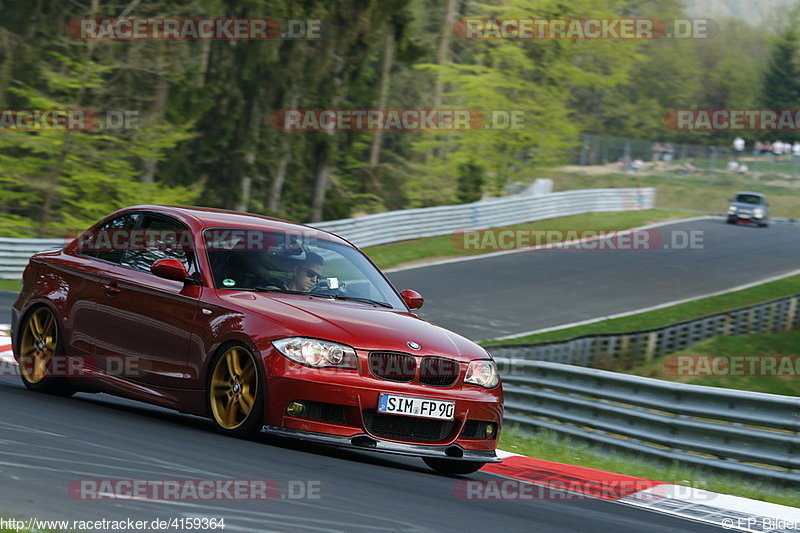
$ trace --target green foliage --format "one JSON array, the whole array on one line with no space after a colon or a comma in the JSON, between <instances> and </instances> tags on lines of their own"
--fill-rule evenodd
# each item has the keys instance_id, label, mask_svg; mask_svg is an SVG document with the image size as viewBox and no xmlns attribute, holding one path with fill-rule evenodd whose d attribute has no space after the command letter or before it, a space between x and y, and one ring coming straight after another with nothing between
<instances>
[{"instance_id":1,"label":"green foliage","mask_svg":"<svg viewBox=\"0 0 800 533\"><path fill-rule=\"evenodd\" d=\"M473 162L469 162L459 166L458 171L458 187L457 198L460 203L467 203L474 202L481 199L482 186L484 181L483 174L484 172L482 167Z\"/></svg>"},{"instance_id":2,"label":"green foliage","mask_svg":"<svg viewBox=\"0 0 800 533\"><path fill-rule=\"evenodd\" d=\"M225 41L76 40L64 33L67 20L119 16L122 7L104 2L44 2L45 9L32 10L23 2L0 4L0 104L5 108L128 110L139 112L139 129L76 131L5 131L0 134L0 233L8 235L58 235L121 206L149 202L192 203L257 212L302 221L473 200L483 195L503 194L504 184L528 179L539 169L564 161L583 131L658 140L720 143L721 135L673 132L664 129L663 116L666 109L689 107L756 107L761 101L797 107L798 73L796 45L794 22L775 40L769 70L769 32L739 20L720 18L720 33L711 39L611 40L464 40L443 24L447 2L436 0L238 0L145 0L133 4L132 17L320 19L324 22L322 39ZM375 132L284 132L272 125L276 111L288 109L375 109L383 83L387 88L386 108L427 109L440 99L439 108L473 110L488 126L466 131L395 131L382 134L377 165L369 163ZM456 18L611 18L615 17L686 18L680 0L507 0L479 3L456 0ZM389 32L393 35L393 62L386 76L382 74ZM445 37L449 42L442 61L438 50ZM516 123L497 125L514 113Z\"/></svg>"},{"instance_id":3,"label":"green foliage","mask_svg":"<svg viewBox=\"0 0 800 533\"><path fill-rule=\"evenodd\" d=\"M797 24L800 18L800 8L795 8L790 18L791 22L781 34L775 39L764 79L764 106L773 109L795 109L800 106L800 33L797 28Z\"/></svg>"}]
</instances>

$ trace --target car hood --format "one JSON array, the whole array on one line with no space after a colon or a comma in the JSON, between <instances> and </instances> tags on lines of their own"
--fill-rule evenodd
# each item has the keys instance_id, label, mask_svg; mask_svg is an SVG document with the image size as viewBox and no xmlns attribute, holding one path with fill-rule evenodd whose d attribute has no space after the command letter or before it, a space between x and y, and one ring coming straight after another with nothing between
<instances>
[{"instance_id":1,"label":"car hood","mask_svg":"<svg viewBox=\"0 0 800 533\"><path fill-rule=\"evenodd\" d=\"M233 294L220 297L248 311L279 323L289 330L289 335L314 337L342 343L361 350L387 350L428 355L440 355L463 361L486 358L486 352L480 346L457 334L428 322L409 312L376 307L362 303L294 295L259 293ZM409 341L421 345L420 351L412 350L408 345Z\"/></svg>"}]
</instances>

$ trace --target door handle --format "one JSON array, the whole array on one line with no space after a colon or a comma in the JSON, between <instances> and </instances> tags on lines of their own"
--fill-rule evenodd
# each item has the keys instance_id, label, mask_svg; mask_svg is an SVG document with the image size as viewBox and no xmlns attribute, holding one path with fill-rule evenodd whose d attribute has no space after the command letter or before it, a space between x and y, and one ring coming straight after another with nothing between
<instances>
[{"instance_id":1,"label":"door handle","mask_svg":"<svg viewBox=\"0 0 800 533\"><path fill-rule=\"evenodd\" d=\"M116 284L117 283L113 282L108 284L102 284L101 287L104 292L109 296L114 296L119 294L122 292Z\"/></svg>"}]
</instances>

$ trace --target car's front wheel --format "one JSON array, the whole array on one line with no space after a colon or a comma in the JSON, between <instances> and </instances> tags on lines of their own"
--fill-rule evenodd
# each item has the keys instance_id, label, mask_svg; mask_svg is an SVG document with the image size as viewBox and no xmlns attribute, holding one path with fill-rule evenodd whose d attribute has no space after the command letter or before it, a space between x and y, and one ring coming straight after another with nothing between
<instances>
[{"instance_id":1,"label":"car's front wheel","mask_svg":"<svg viewBox=\"0 0 800 533\"><path fill-rule=\"evenodd\" d=\"M62 341L56 316L49 308L42 306L31 311L23 322L19 339L18 358L20 375L24 385L30 390L51 394L66 396L74 394L74 390L63 376L54 376L54 366L61 368L67 368L65 364L56 364L56 358L63 355Z\"/></svg>"},{"instance_id":2,"label":"car's front wheel","mask_svg":"<svg viewBox=\"0 0 800 533\"><path fill-rule=\"evenodd\" d=\"M477 471L484 466L485 463L479 462L448 459L430 458L425 457L423 460L429 467L439 473L449 475L465 475L473 473Z\"/></svg>"},{"instance_id":3,"label":"car's front wheel","mask_svg":"<svg viewBox=\"0 0 800 533\"><path fill-rule=\"evenodd\" d=\"M261 430L263 423L263 389L255 357L249 349L240 344L233 344L223 348L212 364L209 377L208 390L209 409L216 429L223 434L238 437L249 437Z\"/></svg>"}]
</instances>

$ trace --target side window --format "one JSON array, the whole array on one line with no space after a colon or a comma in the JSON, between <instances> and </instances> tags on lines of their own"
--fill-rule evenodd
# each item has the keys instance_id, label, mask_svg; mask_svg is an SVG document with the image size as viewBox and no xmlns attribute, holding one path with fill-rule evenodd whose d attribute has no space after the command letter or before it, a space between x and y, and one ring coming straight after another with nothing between
<instances>
[{"instance_id":1,"label":"side window","mask_svg":"<svg viewBox=\"0 0 800 533\"><path fill-rule=\"evenodd\" d=\"M149 272L152 264L159 259L172 258L181 261L191 274L194 269L194 256L192 252L192 242L189 230L177 222L170 219L147 215L143 220L121 261L121 265L137 270Z\"/></svg>"},{"instance_id":2,"label":"side window","mask_svg":"<svg viewBox=\"0 0 800 533\"><path fill-rule=\"evenodd\" d=\"M79 254L119 264L123 251L127 248L133 230L141 217L141 214L127 214L115 218L98 227L84 233L80 238L77 250Z\"/></svg>"}]
</instances>

